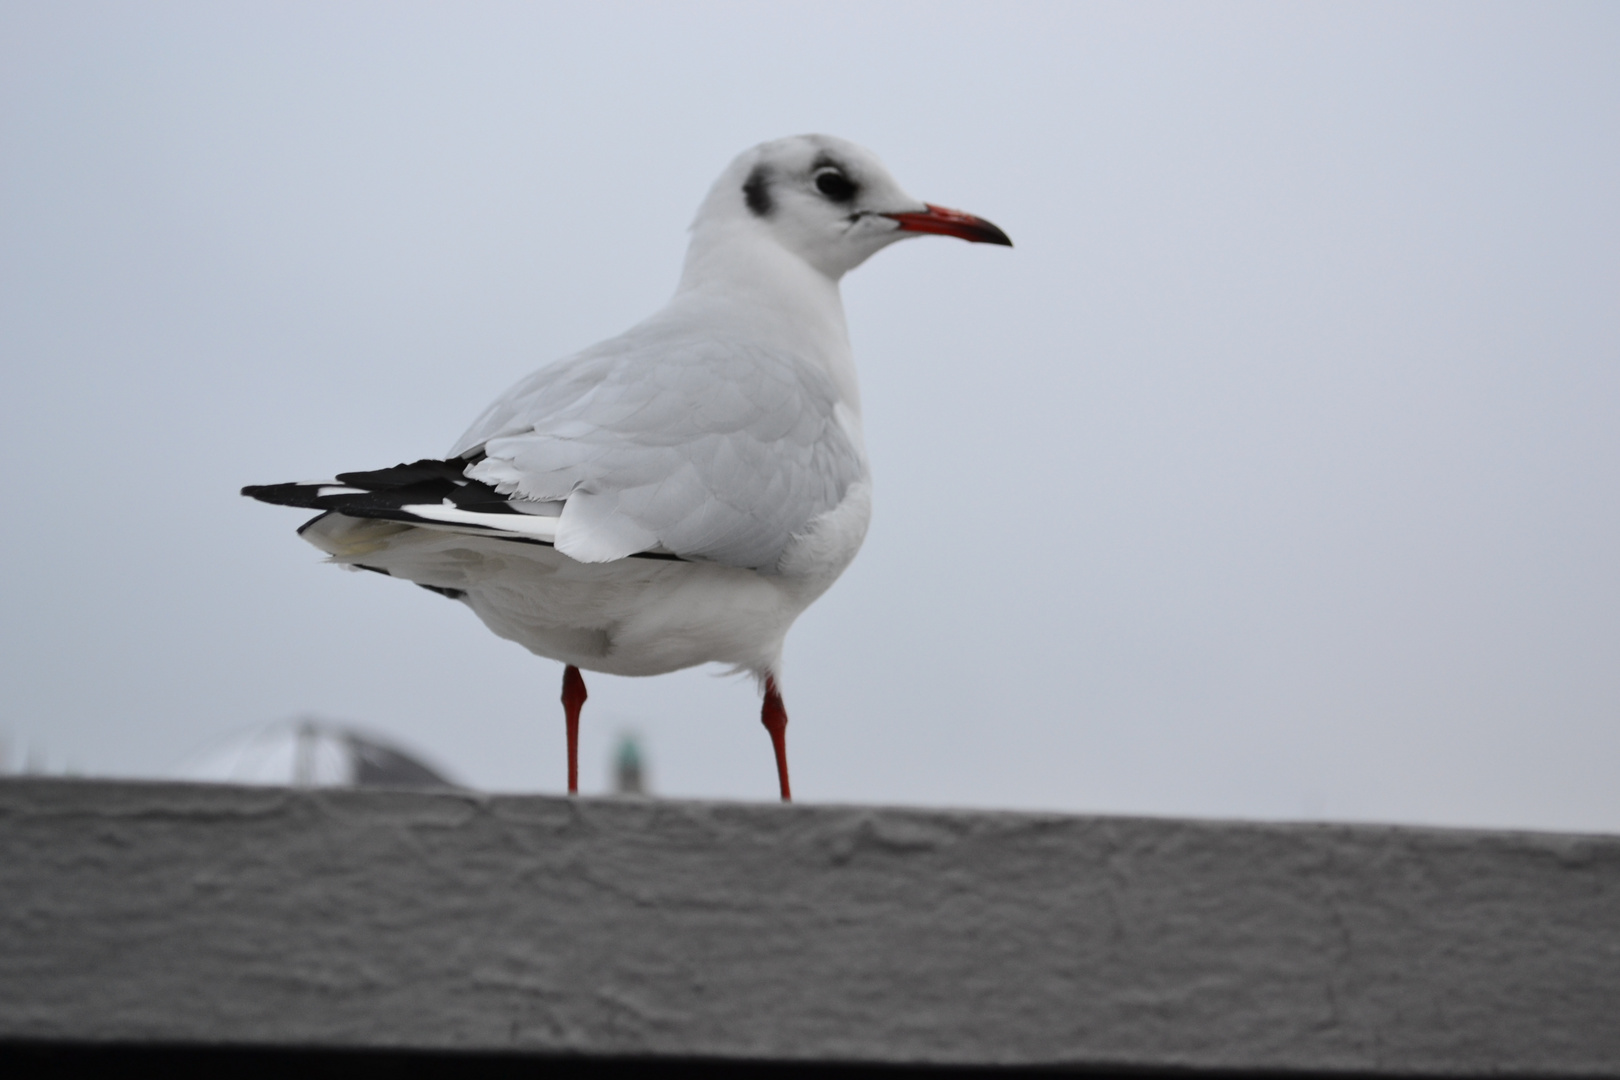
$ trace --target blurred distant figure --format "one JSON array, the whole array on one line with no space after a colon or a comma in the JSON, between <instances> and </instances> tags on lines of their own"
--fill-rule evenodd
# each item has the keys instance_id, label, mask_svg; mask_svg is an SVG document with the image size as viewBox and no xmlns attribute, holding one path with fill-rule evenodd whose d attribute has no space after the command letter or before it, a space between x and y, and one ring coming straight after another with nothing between
<instances>
[{"instance_id":1,"label":"blurred distant figure","mask_svg":"<svg viewBox=\"0 0 1620 1080\"><path fill-rule=\"evenodd\" d=\"M622 795L648 795L643 762L643 755L638 738L633 734L624 734L620 739L614 758L614 793Z\"/></svg>"},{"instance_id":2,"label":"blurred distant figure","mask_svg":"<svg viewBox=\"0 0 1620 1080\"><path fill-rule=\"evenodd\" d=\"M19 775L45 775L54 771L49 768L44 754L35 743L19 740L15 747L8 739L0 738L0 775L15 773ZM69 766L55 771L61 775L76 775L76 771Z\"/></svg>"},{"instance_id":3,"label":"blurred distant figure","mask_svg":"<svg viewBox=\"0 0 1620 1080\"><path fill-rule=\"evenodd\" d=\"M307 717L274 722L235 738L188 763L178 771L182 779L203 781L305 787L361 786L458 788L441 770L424 762L418 755L352 725Z\"/></svg>"}]
</instances>

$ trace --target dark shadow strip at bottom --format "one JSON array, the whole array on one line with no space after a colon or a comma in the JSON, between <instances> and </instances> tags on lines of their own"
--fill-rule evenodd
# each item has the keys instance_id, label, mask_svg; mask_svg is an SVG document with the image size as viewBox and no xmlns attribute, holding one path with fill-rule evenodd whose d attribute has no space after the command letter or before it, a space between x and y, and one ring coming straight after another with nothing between
<instances>
[{"instance_id":1,"label":"dark shadow strip at bottom","mask_svg":"<svg viewBox=\"0 0 1620 1080\"><path fill-rule=\"evenodd\" d=\"M1155 1067L881 1065L722 1059L555 1056L503 1053L132 1043L84 1043L0 1040L0 1076L15 1080L37 1077L96 1076L164 1076L166 1080L273 1077L277 1080L346 1080L455 1078L459 1080L515 1080L519 1078L561 1079L611 1077L632 1080L739 1080L756 1077L795 1080L824 1076L836 1080L972 1080L985 1078L1073 1076L1101 1080L1305 1080L1316 1077L1338 1080L1420 1080L1420 1074L1383 1072L1170 1069ZM1493 1080L1513 1080L1507 1073L1445 1072L1451 1080L1475 1075Z\"/></svg>"}]
</instances>

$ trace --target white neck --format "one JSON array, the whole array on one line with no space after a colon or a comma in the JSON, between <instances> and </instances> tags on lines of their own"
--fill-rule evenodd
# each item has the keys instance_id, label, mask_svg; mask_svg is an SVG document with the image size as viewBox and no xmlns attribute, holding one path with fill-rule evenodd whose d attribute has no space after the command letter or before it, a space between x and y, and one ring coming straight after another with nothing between
<instances>
[{"instance_id":1,"label":"white neck","mask_svg":"<svg viewBox=\"0 0 1620 1080\"><path fill-rule=\"evenodd\" d=\"M677 291L667 307L654 319L680 321L701 320L703 325L728 327L727 336L798 355L824 367L843 401L858 415L860 410L859 391L838 282L787 250L750 222L709 223L694 234Z\"/></svg>"}]
</instances>

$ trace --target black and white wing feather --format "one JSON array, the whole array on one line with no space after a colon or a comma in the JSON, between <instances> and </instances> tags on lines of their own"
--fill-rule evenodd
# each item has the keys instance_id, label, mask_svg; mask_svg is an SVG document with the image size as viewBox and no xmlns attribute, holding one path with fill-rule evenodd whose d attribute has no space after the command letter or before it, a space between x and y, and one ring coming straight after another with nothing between
<instances>
[{"instance_id":1,"label":"black and white wing feather","mask_svg":"<svg viewBox=\"0 0 1620 1080\"><path fill-rule=\"evenodd\" d=\"M469 461L425 459L384 469L340 474L333 480L247 486L241 494L269 503L319 510L323 513L300 528L300 534L331 512L354 518L397 521L421 527L473 532L509 540L554 545L561 504L511 499L484 483L465 477ZM652 550L633 554L655 558L675 558L668 552Z\"/></svg>"}]
</instances>

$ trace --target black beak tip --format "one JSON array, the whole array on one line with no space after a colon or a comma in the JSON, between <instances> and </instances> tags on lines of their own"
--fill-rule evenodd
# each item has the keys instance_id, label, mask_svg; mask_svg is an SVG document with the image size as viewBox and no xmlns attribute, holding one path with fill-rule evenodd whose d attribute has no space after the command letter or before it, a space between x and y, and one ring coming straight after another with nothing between
<instances>
[{"instance_id":1,"label":"black beak tip","mask_svg":"<svg viewBox=\"0 0 1620 1080\"><path fill-rule=\"evenodd\" d=\"M1014 246L1012 240L1003 230L989 222L985 222L985 234L981 242L1010 247Z\"/></svg>"}]
</instances>

